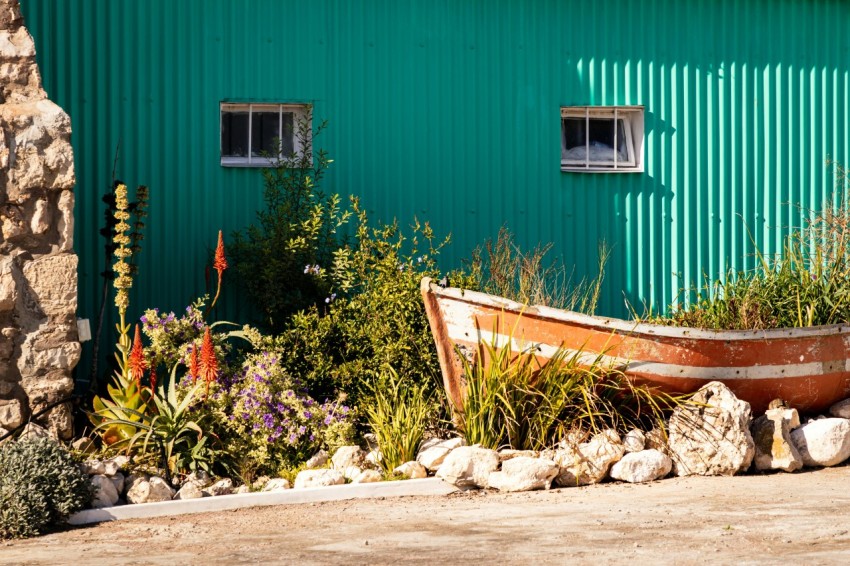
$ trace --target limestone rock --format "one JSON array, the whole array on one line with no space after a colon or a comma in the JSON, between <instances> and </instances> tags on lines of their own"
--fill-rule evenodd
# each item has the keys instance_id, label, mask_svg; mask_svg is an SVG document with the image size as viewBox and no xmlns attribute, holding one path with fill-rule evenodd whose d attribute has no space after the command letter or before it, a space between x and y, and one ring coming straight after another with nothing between
<instances>
[{"instance_id":1,"label":"limestone rock","mask_svg":"<svg viewBox=\"0 0 850 566\"><path fill-rule=\"evenodd\" d=\"M54 440L56 440L55 436L49 431L43 427L33 422L29 422L23 429L19 437L19 440L29 438L48 438Z\"/></svg>"},{"instance_id":2,"label":"limestone rock","mask_svg":"<svg viewBox=\"0 0 850 566\"><path fill-rule=\"evenodd\" d=\"M173 498L175 500L179 500L198 499L204 496L202 489L196 482L185 482Z\"/></svg>"},{"instance_id":3,"label":"limestone rock","mask_svg":"<svg viewBox=\"0 0 850 566\"><path fill-rule=\"evenodd\" d=\"M832 405L829 409L829 414L833 417L841 418L850 419L850 398L838 402Z\"/></svg>"},{"instance_id":4,"label":"limestone rock","mask_svg":"<svg viewBox=\"0 0 850 566\"><path fill-rule=\"evenodd\" d=\"M149 481L150 489L150 493L148 498L148 502L165 501L172 500L176 492L162 477L152 476Z\"/></svg>"},{"instance_id":5,"label":"limestone rock","mask_svg":"<svg viewBox=\"0 0 850 566\"><path fill-rule=\"evenodd\" d=\"M115 487L116 491L119 495L124 491L125 478L124 474L120 472L115 472L117 473L111 475L107 475L113 483Z\"/></svg>"},{"instance_id":6,"label":"limestone rock","mask_svg":"<svg viewBox=\"0 0 850 566\"><path fill-rule=\"evenodd\" d=\"M791 438L791 430L800 426L799 416L796 409L775 408L767 410L765 414L754 420L751 431L755 447L754 463L757 470L780 470L791 472L802 468L803 464L802 458Z\"/></svg>"},{"instance_id":7,"label":"limestone rock","mask_svg":"<svg viewBox=\"0 0 850 566\"><path fill-rule=\"evenodd\" d=\"M531 450L528 450L501 449L498 452L501 463L512 459L521 457L532 458L536 458L540 455L536 452Z\"/></svg>"},{"instance_id":8,"label":"limestone rock","mask_svg":"<svg viewBox=\"0 0 850 566\"><path fill-rule=\"evenodd\" d=\"M202 470L197 470L188 475L183 483L195 483L199 487L203 489L212 484L212 480L210 476L206 471Z\"/></svg>"},{"instance_id":9,"label":"limestone rock","mask_svg":"<svg viewBox=\"0 0 850 566\"><path fill-rule=\"evenodd\" d=\"M273 492L282 491L286 490L291 489L291 485L288 479L282 478L273 478L263 486L262 492Z\"/></svg>"},{"instance_id":10,"label":"limestone rock","mask_svg":"<svg viewBox=\"0 0 850 566\"><path fill-rule=\"evenodd\" d=\"M434 472L438 470L440 466L451 451L464 445L463 439L459 437L456 437L446 440L434 438L422 442L416 460L428 470Z\"/></svg>"},{"instance_id":11,"label":"limestone rock","mask_svg":"<svg viewBox=\"0 0 850 566\"><path fill-rule=\"evenodd\" d=\"M57 227L59 235L58 247L58 251L63 253L72 252L73 248L74 214L73 216L74 202L74 195L72 191L68 190L63 190L60 195L57 204L59 215L57 222Z\"/></svg>"},{"instance_id":12,"label":"limestone rock","mask_svg":"<svg viewBox=\"0 0 850 566\"><path fill-rule=\"evenodd\" d=\"M498 453L494 450L483 448L479 446L461 446L451 451L439 467L437 477L460 488L473 487L487 487L489 475L498 469L500 463Z\"/></svg>"},{"instance_id":13,"label":"limestone rock","mask_svg":"<svg viewBox=\"0 0 850 566\"><path fill-rule=\"evenodd\" d=\"M175 494L175 490L163 479L154 475L148 479L144 477L134 478L126 494L127 502L133 504L166 501L171 501Z\"/></svg>"},{"instance_id":14,"label":"limestone rock","mask_svg":"<svg viewBox=\"0 0 850 566\"><path fill-rule=\"evenodd\" d=\"M383 476L379 471L372 469L368 469L363 471L358 475L352 479L352 483L356 484L363 483L372 483L379 482L383 481Z\"/></svg>"},{"instance_id":15,"label":"limestone rock","mask_svg":"<svg viewBox=\"0 0 850 566\"><path fill-rule=\"evenodd\" d=\"M392 474L405 476L411 479L415 479L426 478L428 474L426 469L423 465L416 461L408 461L395 468Z\"/></svg>"},{"instance_id":16,"label":"limestone rock","mask_svg":"<svg viewBox=\"0 0 850 566\"><path fill-rule=\"evenodd\" d=\"M129 463L129 457L122 455L112 457L103 461L103 473L110 476L117 474L117 473Z\"/></svg>"},{"instance_id":17,"label":"limestone rock","mask_svg":"<svg viewBox=\"0 0 850 566\"><path fill-rule=\"evenodd\" d=\"M105 475L105 467L102 461L97 459L88 460L80 464L81 471L85 474L90 475Z\"/></svg>"},{"instance_id":18,"label":"limestone rock","mask_svg":"<svg viewBox=\"0 0 850 566\"><path fill-rule=\"evenodd\" d=\"M329 457L328 453L322 449L315 453L305 464L307 469L314 469L323 467L327 464Z\"/></svg>"},{"instance_id":19,"label":"limestone rock","mask_svg":"<svg viewBox=\"0 0 850 566\"><path fill-rule=\"evenodd\" d=\"M827 418L811 421L791 432L791 438L800 455L805 466L823 466L827 467L837 465L850 457L850 420L841 418Z\"/></svg>"},{"instance_id":20,"label":"limestone rock","mask_svg":"<svg viewBox=\"0 0 850 566\"><path fill-rule=\"evenodd\" d=\"M14 309L17 298L17 286L13 274L16 268L11 257L0 257L0 312L10 311Z\"/></svg>"},{"instance_id":21,"label":"limestone rock","mask_svg":"<svg viewBox=\"0 0 850 566\"><path fill-rule=\"evenodd\" d=\"M524 456L519 456L503 462L501 471L492 472L488 478L488 486L501 491L512 492L527 491L543 489L550 489L553 480L558 476L560 469L557 463L551 460Z\"/></svg>"},{"instance_id":22,"label":"limestone rock","mask_svg":"<svg viewBox=\"0 0 850 566\"><path fill-rule=\"evenodd\" d=\"M622 459L613 465L610 472L611 478L632 483L641 483L661 479L668 475L672 468L672 459L662 452L652 449L624 454Z\"/></svg>"},{"instance_id":23,"label":"limestone rock","mask_svg":"<svg viewBox=\"0 0 850 566\"><path fill-rule=\"evenodd\" d=\"M622 438L626 453L630 453L643 451L646 446L646 438L644 433L637 429L632 429Z\"/></svg>"},{"instance_id":24,"label":"limestone rock","mask_svg":"<svg viewBox=\"0 0 850 566\"><path fill-rule=\"evenodd\" d=\"M80 452L84 454L90 454L96 450L96 445L94 440L90 438L86 437L81 437L73 441L70 446L72 450Z\"/></svg>"},{"instance_id":25,"label":"limestone rock","mask_svg":"<svg viewBox=\"0 0 850 566\"><path fill-rule=\"evenodd\" d=\"M365 458L365 463L374 468L379 467L383 457L380 449L371 449L366 455Z\"/></svg>"},{"instance_id":26,"label":"limestone rock","mask_svg":"<svg viewBox=\"0 0 850 566\"><path fill-rule=\"evenodd\" d=\"M660 428L653 428L653 429L645 433L645 449L653 449L663 453L669 455L669 450L667 442L667 436L664 430Z\"/></svg>"},{"instance_id":27,"label":"limestone rock","mask_svg":"<svg viewBox=\"0 0 850 566\"><path fill-rule=\"evenodd\" d=\"M343 476L348 480L352 480L363 472L363 469L360 467L355 465L351 465L342 470Z\"/></svg>"},{"instance_id":28,"label":"limestone rock","mask_svg":"<svg viewBox=\"0 0 850 566\"><path fill-rule=\"evenodd\" d=\"M673 463L673 470L678 476L697 475L731 475L748 470L754 456L754 444L750 433L751 411L749 403L738 399L727 386L719 382L710 382L701 388L692 398L693 404L684 404L677 407L670 419L668 444Z\"/></svg>"},{"instance_id":29,"label":"limestone rock","mask_svg":"<svg viewBox=\"0 0 850 566\"><path fill-rule=\"evenodd\" d=\"M111 507L117 503L119 496L114 484L111 479L104 475L99 474L91 476L90 481L95 488L95 493L92 502L92 507L97 508Z\"/></svg>"},{"instance_id":30,"label":"limestone rock","mask_svg":"<svg viewBox=\"0 0 850 566\"><path fill-rule=\"evenodd\" d=\"M20 401L17 399L12 399L6 400L0 399L0 427L8 429L13 429L21 425L24 421L24 417Z\"/></svg>"},{"instance_id":31,"label":"limestone rock","mask_svg":"<svg viewBox=\"0 0 850 566\"><path fill-rule=\"evenodd\" d=\"M205 496L215 496L228 495L234 492L233 481L229 478L224 478L214 483L203 490Z\"/></svg>"},{"instance_id":32,"label":"limestone rock","mask_svg":"<svg viewBox=\"0 0 850 566\"><path fill-rule=\"evenodd\" d=\"M620 460L625 452L625 448L618 434L610 428L593 436L590 441L582 443L576 446L567 446L556 450L553 458L560 468L556 481L557 485L568 487L594 484L602 481L606 476L611 465Z\"/></svg>"},{"instance_id":33,"label":"limestone rock","mask_svg":"<svg viewBox=\"0 0 850 566\"><path fill-rule=\"evenodd\" d=\"M235 489L233 493L238 494L250 493L251 492L250 488L246 485L242 485Z\"/></svg>"},{"instance_id":34,"label":"limestone rock","mask_svg":"<svg viewBox=\"0 0 850 566\"><path fill-rule=\"evenodd\" d=\"M351 466L361 467L365 457L365 452L358 446L343 446L338 448L331 459L333 468L337 470L344 470Z\"/></svg>"},{"instance_id":35,"label":"limestone rock","mask_svg":"<svg viewBox=\"0 0 850 566\"><path fill-rule=\"evenodd\" d=\"M320 487L336 485L340 485L345 483L345 479L343 475L339 470L331 469L320 469L316 470L306 470L302 471L296 476L294 489L314 487Z\"/></svg>"}]
</instances>

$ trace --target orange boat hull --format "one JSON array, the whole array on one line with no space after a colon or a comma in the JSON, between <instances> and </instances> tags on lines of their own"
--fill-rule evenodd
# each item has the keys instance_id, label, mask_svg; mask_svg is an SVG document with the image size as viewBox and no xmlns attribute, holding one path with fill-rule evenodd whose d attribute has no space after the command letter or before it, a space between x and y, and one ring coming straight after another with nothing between
<instances>
[{"instance_id":1,"label":"orange boat hull","mask_svg":"<svg viewBox=\"0 0 850 566\"><path fill-rule=\"evenodd\" d=\"M749 402L756 413L762 412L773 399L781 398L798 410L809 413L823 411L833 403L850 396L850 325L750 331L720 331L655 325L587 315L540 306L529 307L500 297L453 288L441 288L425 277L421 289L430 325L437 346L445 387L454 404L458 406L463 398L461 354L470 358L478 353L480 341L504 343L511 339L517 349L534 348L537 358L548 359L560 346L593 358L599 356L637 382L652 385L674 394L689 393L714 380L723 382L740 398Z\"/></svg>"}]
</instances>

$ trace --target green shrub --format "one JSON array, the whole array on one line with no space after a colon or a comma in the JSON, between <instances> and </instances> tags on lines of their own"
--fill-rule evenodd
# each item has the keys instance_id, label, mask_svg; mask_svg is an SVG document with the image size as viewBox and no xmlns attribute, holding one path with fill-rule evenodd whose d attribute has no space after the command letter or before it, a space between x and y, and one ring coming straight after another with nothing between
<instances>
[{"instance_id":1,"label":"green shrub","mask_svg":"<svg viewBox=\"0 0 850 566\"><path fill-rule=\"evenodd\" d=\"M728 270L721 279L707 282L700 288L686 293L684 306L670 306L665 316L642 316L647 320L660 324L717 329L757 329L799 327L845 323L850 322L850 193L846 169L836 165L837 175L839 181L837 199L832 206L811 215L812 220L803 228L795 231L785 238L782 253L775 257L767 257L757 250L757 266L749 271Z\"/></svg>"},{"instance_id":2,"label":"green shrub","mask_svg":"<svg viewBox=\"0 0 850 566\"><path fill-rule=\"evenodd\" d=\"M655 426L664 427L665 415L678 403L678 399L647 387L634 385L620 370L606 366L602 357L559 348L549 360L541 364L531 351L514 352L509 343L504 346L485 342L479 345L483 354L472 365L462 356L466 386L459 427L469 444L479 444L492 449L503 447L524 450L540 450L558 443L571 429L587 432L609 427L624 432L633 427L646 429Z\"/></svg>"},{"instance_id":3,"label":"green shrub","mask_svg":"<svg viewBox=\"0 0 850 566\"><path fill-rule=\"evenodd\" d=\"M369 425L376 437L382 456L380 464L386 475L392 474L395 468L406 462L414 460L428 423L435 413L435 405L429 396L423 384L409 383L399 377L395 370L389 369L372 387L372 400L364 408Z\"/></svg>"},{"instance_id":4,"label":"green shrub","mask_svg":"<svg viewBox=\"0 0 850 566\"><path fill-rule=\"evenodd\" d=\"M79 469L69 453L55 442L44 437L4 443L0 448L0 538L20 538L38 535L65 522L70 515L82 509L91 502L93 489L88 479Z\"/></svg>"},{"instance_id":5,"label":"green shrub","mask_svg":"<svg viewBox=\"0 0 850 566\"><path fill-rule=\"evenodd\" d=\"M337 251L333 268L314 276L327 278L332 293L326 297L323 310L315 308L294 315L278 343L286 355L282 363L291 375L301 376L310 392L318 398L334 398L343 392L348 395L351 406L358 406L373 395L368 384L376 381L388 366L413 386L423 385L425 393L432 393L441 383L438 358L418 285L424 276L439 277L436 260L448 240L437 241L429 225L415 222L408 237L402 233L397 223L371 226L357 199L352 199L352 209L358 220L356 244ZM454 274L451 279L463 283L462 275Z\"/></svg>"},{"instance_id":6,"label":"green shrub","mask_svg":"<svg viewBox=\"0 0 850 566\"><path fill-rule=\"evenodd\" d=\"M283 330L290 316L297 311L320 305L329 294L327 279L316 276L304 266L321 266L326 269L332 264L334 252L342 245L337 231L348 221L350 212L340 210L340 195L326 196L320 189L324 175L331 162L324 150L313 151L313 142L325 127L324 122L311 132L312 114L297 122L295 132L302 150L292 155L273 158L273 166L263 170L265 208L257 213L257 223L234 235L230 250L239 283L244 289L246 297L263 317L263 326L275 333Z\"/></svg>"}]
</instances>

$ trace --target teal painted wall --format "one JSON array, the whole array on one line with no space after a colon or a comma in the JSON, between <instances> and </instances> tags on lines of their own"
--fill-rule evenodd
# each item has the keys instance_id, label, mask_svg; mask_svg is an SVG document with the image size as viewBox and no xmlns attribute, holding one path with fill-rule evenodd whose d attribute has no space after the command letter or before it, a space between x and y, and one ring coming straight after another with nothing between
<instances>
[{"instance_id":1,"label":"teal painted wall","mask_svg":"<svg viewBox=\"0 0 850 566\"><path fill-rule=\"evenodd\" d=\"M219 101L246 99L313 102L316 117L329 119L329 128L318 142L335 159L325 188L360 195L375 217L407 223L415 216L429 220L439 234L451 232L454 240L444 265L451 267L505 223L525 246L551 241L578 277L594 272L598 242L604 238L614 245L600 309L603 314L625 315L624 298L663 307L676 299L680 289L701 283L704 272L715 277L728 266L752 266L750 234L767 254L778 251L783 233L804 222L807 208L819 208L832 192L835 174L823 164L827 157L849 164L847 136L850 47L850 3L837 0L616 1L522 0L323 0L299 1L149 0L22 0L25 17L36 43L46 91L71 114L77 172L76 247L81 258L79 316L94 318L99 298L98 273L105 268L97 232L102 216L100 196L110 184L113 156L120 141L119 176L131 185L145 183L152 188L150 223L132 308L153 305L177 310L203 290L203 262L219 228L227 233L250 223L263 200L259 170L223 169L219 164ZM560 172L560 105L646 105L644 174L581 174Z\"/></svg>"}]
</instances>

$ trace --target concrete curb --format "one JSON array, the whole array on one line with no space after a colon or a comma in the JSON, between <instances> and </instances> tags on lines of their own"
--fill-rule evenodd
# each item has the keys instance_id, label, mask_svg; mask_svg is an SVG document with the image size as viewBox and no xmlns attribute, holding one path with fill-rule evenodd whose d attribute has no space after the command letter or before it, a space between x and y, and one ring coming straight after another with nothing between
<instances>
[{"instance_id":1,"label":"concrete curb","mask_svg":"<svg viewBox=\"0 0 850 566\"><path fill-rule=\"evenodd\" d=\"M433 495L445 495L458 491L455 487L437 478L427 478L411 480L341 485L337 486L295 489L272 492L260 492L151 503L123 505L106 508L84 510L71 516L68 522L72 525L82 525L108 521L177 515L219 511L253 507L370 498Z\"/></svg>"}]
</instances>

